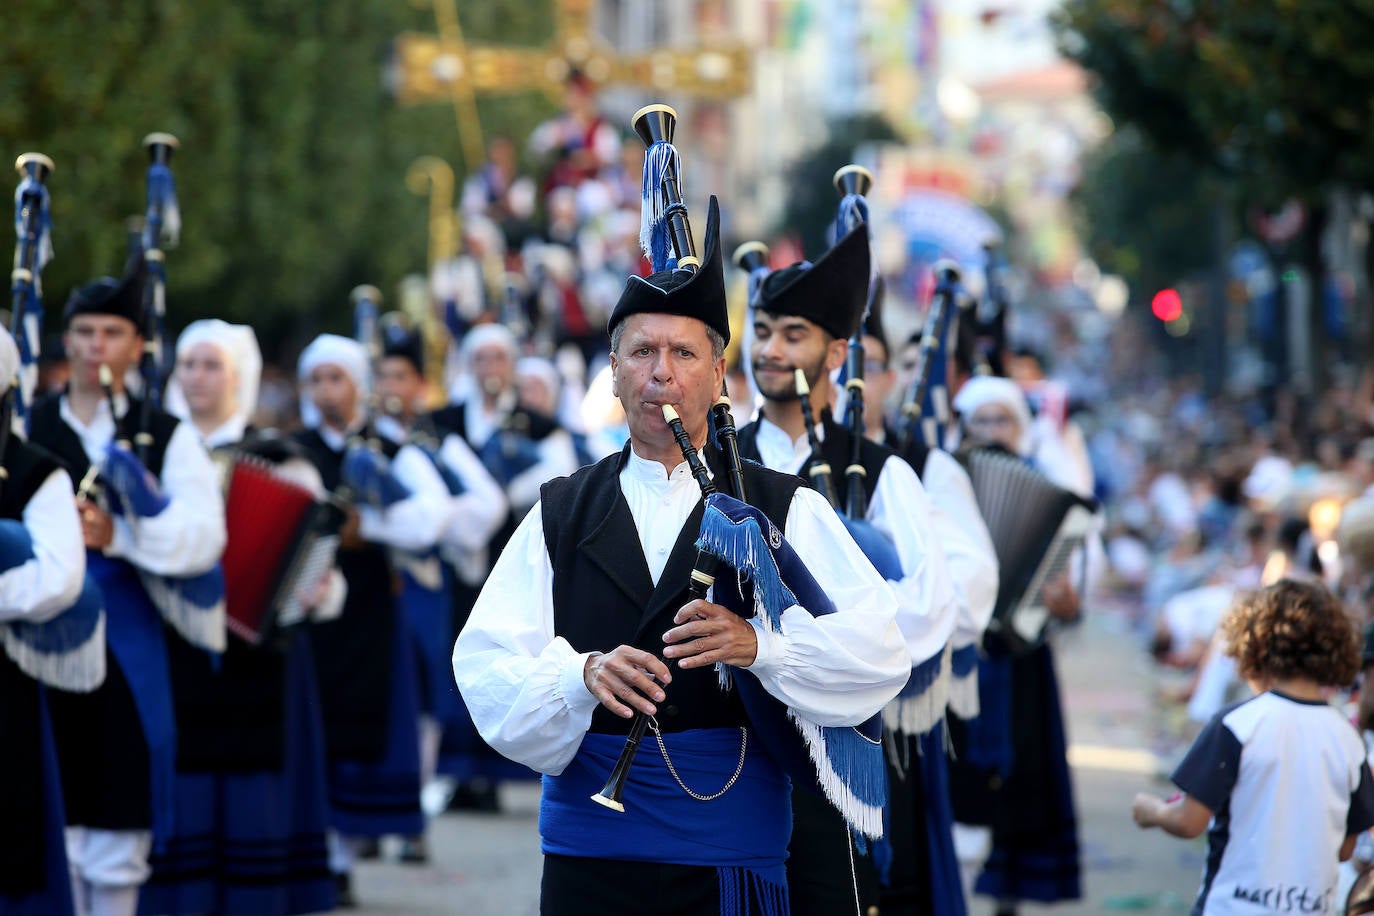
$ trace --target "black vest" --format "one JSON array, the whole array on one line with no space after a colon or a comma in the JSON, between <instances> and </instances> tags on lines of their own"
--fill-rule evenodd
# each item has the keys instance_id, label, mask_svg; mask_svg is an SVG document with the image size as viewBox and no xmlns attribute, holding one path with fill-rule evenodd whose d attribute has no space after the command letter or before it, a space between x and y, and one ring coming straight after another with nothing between
<instances>
[{"instance_id":1,"label":"black vest","mask_svg":"<svg viewBox=\"0 0 1374 916\"><path fill-rule=\"evenodd\" d=\"M885 424L884 429L887 444L908 463L923 482L923 472L930 452L930 448L919 435L912 435L904 449L898 449L899 437L895 428Z\"/></svg>"},{"instance_id":2,"label":"black vest","mask_svg":"<svg viewBox=\"0 0 1374 916\"><path fill-rule=\"evenodd\" d=\"M396 623L393 575L386 548L379 544L368 544L356 549L340 549L336 562L349 587L340 617L311 625L309 630L316 658L328 753L331 758L377 760L385 751L389 700L392 688L392 655ZM321 475L324 487L331 492L339 490L344 452L335 452L315 430L303 430L292 437ZM394 458L400 447L384 439L378 445L388 458Z\"/></svg>"},{"instance_id":3,"label":"black vest","mask_svg":"<svg viewBox=\"0 0 1374 916\"><path fill-rule=\"evenodd\" d=\"M11 434L6 445L2 460L7 475L0 487L0 518L19 521L23 521L23 513L32 497L54 471L58 470L61 466L57 458L41 447L21 440Z\"/></svg>"},{"instance_id":4,"label":"black vest","mask_svg":"<svg viewBox=\"0 0 1374 916\"><path fill-rule=\"evenodd\" d=\"M74 489L90 467L90 462L79 437L60 416L60 396L55 394L46 397L36 403L31 414L30 427L30 440L52 452L63 464L72 478ZM178 423L177 419L156 408L151 413L150 421L152 442L148 449L146 467L155 477L160 479L166 450ZM132 439L133 433L128 427L142 413L141 401L129 396L127 412L117 422L117 428Z\"/></svg>"},{"instance_id":5,"label":"black vest","mask_svg":"<svg viewBox=\"0 0 1374 916\"><path fill-rule=\"evenodd\" d=\"M0 795L0 847L7 851L0 859L0 896L21 895L42 889L45 882L44 816L43 797L44 781L57 778L55 773L44 771L41 749L41 686L18 669L0 648L0 746L9 750L0 754L0 784L10 788ZM22 521L23 512L32 496L58 466L57 460L40 449L11 435L4 450L3 465L7 474L0 491L0 519Z\"/></svg>"},{"instance_id":6,"label":"black vest","mask_svg":"<svg viewBox=\"0 0 1374 916\"><path fill-rule=\"evenodd\" d=\"M852 455L852 437L848 428L836 423L827 408L822 413L820 422L824 429L824 438L821 444L821 457L832 468L831 480L835 498L842 502L846 484L844 472L850 463ZM866 502L871 505L883 465L894 452L885 446L864 438L861 444L860 463L867 473L863 478ZM755 420L737 432L741 456L754 461L761 461L757 440L760 421ZM810 485L810 471L816 459L812 455L799 472L799 476Z\"/></svg>"},{"instance_id":7,"label":"black vest","mask_svg":"<svg viewBox=\"0 0 1374 916\"><path fill-rule=\"evenodd\" d=\"M579 652L610 651L623 643L658 654L663 650L662 634L673 627L672 617L688 600L688 581L697 553L694 545L704 513L704 504L698 501L679 534L656 588L653 584L631 512L620 489L619 476L630 453L628 444L619 455L612 455L569 476L547 482L540 493L546 547L554 574L552 589L555 631ZM713 667L675 670L658 718L664 732L745 725L745 713L735 691L722 691ZM742 470L749 502L763 511L778 528L783 530L792 498L801 480L747 462ZM593 714L591 732L626 734L630 723L599 706ZM708 446L702 454L718 480L725 479L720 451ZM727 571L717 582L734 582Z\"/></svg>"}]
</instances>

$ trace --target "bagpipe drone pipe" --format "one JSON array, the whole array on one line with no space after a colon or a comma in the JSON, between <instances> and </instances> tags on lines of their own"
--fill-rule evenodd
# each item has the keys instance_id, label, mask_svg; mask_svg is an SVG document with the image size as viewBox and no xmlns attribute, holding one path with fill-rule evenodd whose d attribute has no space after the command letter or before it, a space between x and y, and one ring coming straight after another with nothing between
<instances>
[{"instance_id":1,"label":"bagpipe drone pipe","mask_svg":"<svg viewBox=\"0 0 1374 916\"><path fill-rule=\"evenodd\" d=\"M116 433L99 472L109 485L106 489L112 510L125 516L135 531L140 519L158 515L168 503L155 478L147 470L154 441L154 416L158 409L165 370L162 363L166 307L166 251L179 242L181 222L171 161L180 144L176 136L157 131L146 136L142 142L150 160L146 175L146 206L139 253L133 269L141 288L144 326L140 329L144 342L138 370L142 383L138 424L132 432L127 429L128 415L116 424ZM216 653L225 649L225 578L219 561L208 570L191 576L169 576L138 570L145 591L166 621L192 644ZM102 372L102 383L116 418L110 386Z\"/></svg>"},{"instance_id":2,"label":"bagpipe drone pipe","mask_svg":"<svg viewBox=\"0 0 1374 916\"><path fill-rule=\"evenodd\" d=\"M711 432L724 457L729 494L717 492L681 421L670 408L664 412L686 460L703 492L705 510L697 542L698 556L689 593L704 597L722 563L736 572L740 587L715 587L713 599L743 617L759 616L762 625L775 632L780 629L782 611L797 604L819 617L836 609L766 515L746 503L744 473L728 399L723 392L710 411ZM838 809L852 829L871 838L881 835L886 786L881 743L881 715L876 715L859 727L822 727L803 719L766 691L749 671L722 667L722 687L737 690L753 730L770 755L800 787L820 793ZM641 241L655 272L667 269L720 271L714 200L708 222L706 264L697 256L679 181L679 156L672 144L677 113L665 105L650 105L636 113L633 127L648 149L645 159ZM638 744L649 724L649 717L639 712L632 723L626 745L595 802L623 811L622 798Z\"/></svg>"},{"instance_id":3,"label":"bagpipe drone pipe","mask_svg":"<svg viewBox=\"0 0 1374 916\"><path fill-rule=\"evenodd\" d=\"M944 447L944 433L951 419L950 401L945 377L949 335L952 322L956 321L960 298L960 273L957 264L950 260L940 260L934 266L936 285L918 346L916 368L911 385L903 398L897 442L894 446L902 455L910 454L913 444L918 443L929 449Z\"/></svg>"},{"instance_id":4,"label":"bagpipe drone pipe","mask_svg":"<svg viewBox=\"0 0 1374 916\"><path fill-rule=\"evenodd\" d=\"M877 570L889 581L900 581L904 575L900 558L891 540L867 520L867 491L877 483L867 481L868 470L861 459L865 443L865 382L863 374L866 359L864 336L870 332L870 320L876 324L886 287L881 274L871 271L863 311L849 344L846 362L842 376L846 398L844 425L850 436L850 459L845 471L845 497L841 507L846 527ZM944 651L926 659L918 661L896 701L886 711L885 717L890 728L915 735L926 731L942 720L948 687L949 659ZM838 169L832 181L840 197L833 233L837 241L862 223L869 225L866 196L873 183L873 175L863 167L852 163ZM897 449L898 454L906 458L905 450Z\"/></svg>"},{"instance_id":5,"label":"bagpipe drone pipe","mask_svg":"<svg viewBox=\"0 0 1374 916\"><path fill-rule=\"evenodd\" d=\"M17 427L27 432L30 406L37 382L37 361L43 333L41 272L52 256L50 206L46 181L55 169L51 158L32 151L19 156L15 165L20 178L15 197L16 246L12 274L11 330L21 360L16 374L7 384L0 408L0 491L22 485L33 470L44 466L37 448L12 437ZM75 604L43 623L15 620L0 624L0 641L8 657L27 675L51 687L74 692L90 692L105 680L105 618L102 595L92 576L86 574ZM0 571L6 571L36 560L32 538L21 520L0 520Z\"/></svg>"}]
</instances>

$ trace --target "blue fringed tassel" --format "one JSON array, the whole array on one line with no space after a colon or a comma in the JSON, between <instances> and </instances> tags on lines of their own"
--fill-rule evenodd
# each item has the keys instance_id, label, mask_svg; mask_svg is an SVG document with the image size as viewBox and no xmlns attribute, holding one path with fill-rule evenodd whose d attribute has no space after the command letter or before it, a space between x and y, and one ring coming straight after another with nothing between
<instances>
[{"instance_id":1,"label":"blue fringed tassel","mask_svg":"<svg viewBox=\"0 0 1374 916\"><path fill-rule=\"evenodd\" d=\"M776 881L754 870L736 866L719 866L717 870L720 892L720 916L787 916L790 910L786 883Z\"/></svg>"},{"instance_id":2,"label":"blue fringed tassel","mask_svg":"<svg viewBox=\"0 0 1374 916\"><path fill-rule=\"evenodd\" d=\"M837 216L833 229L836 243L850 230L860 222L868 222L868 207L866 199L862 195L854 194L847 194L841 200L837 210ZM867 319L867 311L863 317Z\"/></svg>"},{"instance_id":3,"label":"blue fringed tassel","mask_svg":"<svg viewBox=\"0 0 1374 916\"><path fill-rule=\"evenodd\" d=\"M194 576L184 577L161 576L140 570L140 579L151 601L165 620L192 645L214 652L223 652L226 645L225 600L225 585L222 567L218 562L210 570Z\"/></svg>"},{"instance_id":4,"label":"blue fringed tassel","mask_svg":"<svg viewBox=\"0 0 1374 916\"><path fill-rule=\"evenodd\" d=\"M640 242L641 248L650 261L653 273L672 268L671 236L666 214L670 204L663 181L668 173L677 176L680 183L681 165L678 152L672 144L661 141L652 144L646 152L643 171Z\"/></svg>"},{"instance_id":5,"label":"blue fringed tassel","mask_svg":"<svg viewBox=\"0 0 1374 916\"><path fill-rule=\"evenodd\" d=\"M923 734L943 721L945 709L948 703L952 652L952 647L947 643L941 652L913 667L911 675L897 697L884 710L884 723L898 733L913 736Z\"/></svg>"},{"instance_id":6,"label":"blue fringed tassel","mask_svg":"<svg viewBox=\"0 0 1374 916\"><path fill-rule=\"evenodd\" d=\"M150 208L155 206L160 208L162 216L162 239L151 240L156 244L165 242L168 247L174 247L179 239L181 220L173 172L168 164L156 162L150 165L147 174L147 201Z\"/></svg>"},{"instance_id":7,"label":"blue fringed tassel","mask_svg":"<svg viewBox=\"0 0 1374 916\"><path fill-rule=\"evenodd\" d=\"M16 234L22 236L25 231L23 216L26 200L32 199L39 212L37 241L32 270L32 279L25 292L20 323L21 332L16 340L20 355L20 385L15 398L15 429L21 432L27 431L30 402L36 387L38 374L37 362L43 334L43 307L41 299L41 272L52 256L50 200L46 186L26 175L16 190L15 201L15 222Z\"/></svg>"}]
</instances>

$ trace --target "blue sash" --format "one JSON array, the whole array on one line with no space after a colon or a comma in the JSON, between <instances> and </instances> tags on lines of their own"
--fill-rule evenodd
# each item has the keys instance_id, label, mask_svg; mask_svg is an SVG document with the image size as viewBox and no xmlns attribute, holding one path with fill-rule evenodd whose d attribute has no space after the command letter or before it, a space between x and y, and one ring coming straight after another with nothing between
<instances>
[{"instance_id":1,"label":"blue sash","mask_svg":"<svg viewBox=\"0 0 1374 916\"><path fill-rule=\"evenodd\" d=\"M175 788L175 762L176 746L170 677L161 618L140 582L138 571L129 563L107 557L96 551L87 551L87 570L99 585L104 598L108 621L107 642L128 683L142 727L149 755L154 843L156 849L172 835Z\"/></svg>"},{"instance_id":2,"label":"blue sash","mask_svg":"<svg viewBox=\"0 0 1374 916\"><path fill-rule=\"evenodd\" d=\"M785 883L784 863L791 830L790 781L750 733L742 771L736 783L720 797L706 803L690 797L668 771L656 739L648 733L639 748L625 791L625 813L614 812L589 800L603 785L625 745L625 736L587 733L575 757L559 776L544 776L540 813L542 852L549 854L713 867L741 867ZM664 734L663 740L678 775L694 792L709 795L721 790L739 765L741 731L733 727Z\"/></svg>"}]
</instances>

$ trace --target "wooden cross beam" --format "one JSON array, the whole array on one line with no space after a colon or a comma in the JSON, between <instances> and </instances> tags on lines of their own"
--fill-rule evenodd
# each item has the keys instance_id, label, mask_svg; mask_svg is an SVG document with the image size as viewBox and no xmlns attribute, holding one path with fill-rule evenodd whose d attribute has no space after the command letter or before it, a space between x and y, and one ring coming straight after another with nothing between
<instances>
[{"instance_id":1,"label":"wooden cross beam","mask_svg":"<svg viewBox=\"0 0 1374 916\"><path fill-rule=\"evenodd\" d=\"M592 30L593 0L554 0L555 28L553 39L543 46L471 45L464 42L455 7L442 0L432 0L439 34L404 33L395 38L391 83L393 92L402 104L419 104L449 99L454 103L464 141L464 155L474 169L483 157L474 96L536 90L560 101L568 76L577 69L598 85L636 85L659 92L680 92L699 97L719 99L735 97L748 91L750 83L750 50L740 43L694 48L663 47L622 55Z\"/></svg>"}]
</instances>

